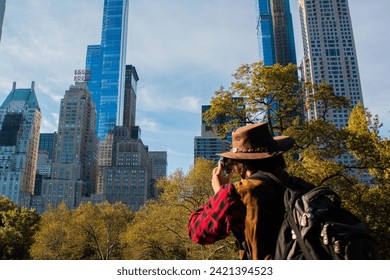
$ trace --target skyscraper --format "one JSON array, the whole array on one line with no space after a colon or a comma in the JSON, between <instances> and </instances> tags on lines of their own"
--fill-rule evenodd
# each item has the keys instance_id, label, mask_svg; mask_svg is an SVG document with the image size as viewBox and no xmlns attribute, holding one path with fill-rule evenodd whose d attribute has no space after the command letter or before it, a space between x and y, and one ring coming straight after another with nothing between
<instances>
[{"instance_id":1,"label":"skyscraper","mask_svg":"<svg viewBox=\"0 0 390 280\"><path fill-rule=\"evenodd\" d=\"M301 23L304 52L303 69L303 75L305 82L315 83L319 84L323 81L333 86L333 90L338 95L351 99L351 105L354 106L359 102L363 103L358 65L353 33L349 9L348 0L315 0L309 1L299 0L299 8ZM327 119L334 123L339 128L345 127L348 123L350 113L348 108L334 110L327 115ZM314 119L322 114L321 103L307 104L307 116L309 120ZM308 96L312 92L306 92Z\"/></svg>"},{"instance_id":2,"label":"skyscraper","mask_svg":"<svg viewBox=\"0 0 390 280\"><path fill-rule=\"evenodd\" d=\"M86 64L86 69L91 70L90 80L88 82L88 86L92 94L93 99L96 105L97 115L96 128L99 139L103 141L107 133L117 125L123 125L125 75L125 67L127 36L128 10L128 0L105 0L103 13L101 45L89 45L87 49Z\"/></svg>"},{"instance_id":3,"label":"skyscraper","mask_svg":"<svg viewBox=\"0 0 390 280\"><path fill-rule=\"evenodd\" d=\"M288 65L290 63L296 64L296 57L292 18L290 8L289 0L256 0L257 12L257 28L260 56L266 66L271 66L278 63L284 66Z\"/></svg>"},{"instance_id":4,"label":"skyscraper","mask_svg":"<svg viewBox=\"0 0 390 280\"><path fill-rule=\"evenodd\" d=\"M95 106L90 93L85 83L81 82L74 84L65 93L64 97L61 101L57 140L55 146L54 159L51 172L51 178L43 181L42 196L44 196L46 205L50 204L55 208L59 203L64 202L70 210L75 208L80 204L82 194L87 196L95 192L97 171L97 139L95 133L95 123L96 117Z\"/></svg>"},{"instance_id":5,"label":"skyscraper","mask_svg":"<svg viewBox=\"0 0 390 280\"><path fill-rule=\"evenodd\" d=\"M41 112L35 92L35 84L33 81L30 89L16 89L16 84L14 81L12 90L0 107L0 194L9 198L19 205L25 204L21 200L23 193L30 197L34 192L34 186L38 153L39 137L41 118Z\"/></svg>"},{"instance_id":6,"label":"skyscraper","mask_svg":"<svg viewBox=\"0 0 390 280\"><path fill-rule=\"evenodd\" d=\"M3 19L4 21L5 8L6 0L0 0L0 40L1 42L2 31Z\"/></svg>"},{"instance_id":7,"label":"skyscraper","mask_svg":"<svg viewBox=\"0 0 390 280\"><path fill-rule=\"evenodd\" d=\"M350 104L353 108L359 101L363 104L361 85L356 51L349 8L348 4L348 0L310 0L312 1L298 0L301 23L304 52L304 58L302 64L302 75L305 82L318 84L324 81L328 84L332 85L335 94L350 99ZM338 108L327 112L325 118L339 128L347 127L350 114L349 108ZM308 90L305 93L307 99L306 106L306 116L308 120L319 118L324 113L321 101L315 102L308 102L310 95L314 93ZM356 160L352 155L347 153L339 156L335 160L346 165L353 165ZM359 174L353 170L349 173L355 175L360 181L370 183L372 179L368 172L361 171Z\"/></svg>"}]
</instances>

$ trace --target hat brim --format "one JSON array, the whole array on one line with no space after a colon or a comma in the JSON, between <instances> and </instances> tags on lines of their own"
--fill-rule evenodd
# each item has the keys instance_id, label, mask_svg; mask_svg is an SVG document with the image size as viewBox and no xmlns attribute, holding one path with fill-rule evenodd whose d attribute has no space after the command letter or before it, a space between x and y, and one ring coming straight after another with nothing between
<instances>
[{"instance_id":1,"label":"hat brim","mask_svg":"<svg viewBox=\"0 0 390 280\"><path fill-rule=\"evenodd\" d=\"M295 142L294 139L288 136L277 136L275 137L274 138L275 144L272 148L272 152L237 152L233 152L231 151L219 154L216 154L219 156L232 159L253 160L270 158L284 153L292 148Z\"/></svg>"}]
</instances>

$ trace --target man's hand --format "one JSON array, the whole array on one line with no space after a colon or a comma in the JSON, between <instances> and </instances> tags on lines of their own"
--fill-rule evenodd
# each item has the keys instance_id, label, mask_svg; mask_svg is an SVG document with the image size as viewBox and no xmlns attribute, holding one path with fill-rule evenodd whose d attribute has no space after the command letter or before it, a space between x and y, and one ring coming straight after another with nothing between
<instances>
[{"instance_id":1,"label":"man's hand","mask_svg":"<svg viewBox=\"0 0 390 280\"><path fill-rule=\"evenodd\" d=\"M212 174L212 186L215 194L216 193L217 193L221 187L229 182L229 178L222 175L222 165L221 161L219 161L217 167L214 168Z\"/></svg>"}]
</instances>

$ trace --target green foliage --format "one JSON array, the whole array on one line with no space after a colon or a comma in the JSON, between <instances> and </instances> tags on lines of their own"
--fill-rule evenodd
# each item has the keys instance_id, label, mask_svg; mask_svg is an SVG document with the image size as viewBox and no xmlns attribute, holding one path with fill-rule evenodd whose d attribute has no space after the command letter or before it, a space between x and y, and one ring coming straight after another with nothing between
<instances>
[{"instance_id":1,"label":"green foliage","mask_svg":"<svg viewBox=\"0 0 390 280\"><path fill-rule=\"evenodd\" d=\"M301 111L301 99L297 90L298 83L297 68L295 65L291 64L284 66L277 64L273 66L264 66L262 62L258 62L250 65L246 64L239 67L233 75L235 80L229 89L220 88L210 102L211 108L204 114L204 118L209 124L213 126L218 135L224 136L240 124L252 123L263 121L270 123L273 131L283 132L289 125L292 121L295 113ZM222 117L226 118L227 122L219 123Z\"/></svg>"},{"instance_id":2,"label":"green foliage","mask_svg":"<svg viewBox=\"0 0 390 280\"><path fill-rule=\"evenodd\" d=\"M29 250L33 242L33 236L37 229L39 217L35 210L29 210L25 208L20 208L9 199L0 196L0 258L5 260L10 259L26 260L25 259L30 259Z\"/></svg>"},{"instance_id":3,"label":"green foliage","mask_svg":"<svg viewBox=\"0 0 390 280\"><path fill-rule=\"evenodd\" d=\"M326 115L330 113L334 109L339 109L343 108L350 109L350 102L347 98L340 96L336 95L333 90L333 86L328 84L324 81L319 84L314 84L306 83L303 88L302 91L306 93L306 106L309 106L311 104L316 104L317 110L317 119L326 120Z\"/></svg>"},{"instance_id":4,"label":"green foliage","mask_svg":"<svg viewBox=\"0 0 390 280\"><path fill-rule=\"evenodd\" d=\"M390 143L387 138L383 139L379 136L379 129L381 125L379 123L378 117L372 118L371 114L359 103L351 113L348 126L346 130L348 133L347 145L350 152L358 158L357 166L367 169L374 178L379 186L389 185L390 177Z\"/></svg>"}]
</instances>

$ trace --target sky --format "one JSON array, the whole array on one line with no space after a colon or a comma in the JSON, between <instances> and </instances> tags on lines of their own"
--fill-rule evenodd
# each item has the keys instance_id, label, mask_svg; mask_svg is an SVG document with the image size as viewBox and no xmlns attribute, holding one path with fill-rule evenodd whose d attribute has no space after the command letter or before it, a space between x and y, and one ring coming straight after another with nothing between
<instances>
[{"instance_id":1,"label":"sky","mask_svg":"<svg viewBox=\"0 0 390 280\"><path fill-rule=\"evenodd\" d=\"M214 94L221 86L228 87L233 80L232 75L240 65L259 61L259 53L257 41L255 0L130 0L127 53L126 62L136 67L139 78L137 96L137 109L136 124L141 127L143 143L152 151L168 151L168 174L179 168L186 172L193 163L194 137L200 136L201 124L201 106L209 103ZM0 49L0 105L10 92L14 81L17 88L29 88L35 80L35 89L42 113L41 132L57 132L60 99L73 82L74 70L84 68L87 45L100 43L103 0L7 0ZM362 0L349 1L365 107L383 123L381 134L388 137L390 133L390 97L387 80L390 73L388 65L390 61L390 26L388 16L390 0L376 0L373 6ZM293 15L297 60L301 61L303 52L297 0L290 0L291 11Z\"/></svg>"}]
</instances>

